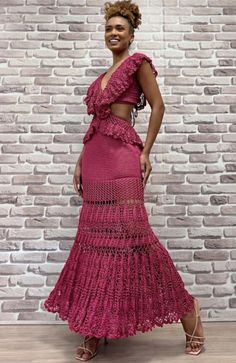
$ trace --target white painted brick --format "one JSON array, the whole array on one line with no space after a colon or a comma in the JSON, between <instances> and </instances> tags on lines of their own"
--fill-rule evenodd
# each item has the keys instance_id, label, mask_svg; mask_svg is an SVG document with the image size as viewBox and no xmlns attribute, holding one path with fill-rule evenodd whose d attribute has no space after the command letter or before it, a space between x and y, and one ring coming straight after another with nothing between
<instances>
[{"instance_id":1,"label":"white painted brick","mask_svg":"<svg viewBox=\"0 0 236 363\"><path fill-rule=\"evenodd\" d=\"M217 238L222 236L222 230L219 228L211 228L213 229L207 228L189 228L188 230L188 234L190 238Z\"/></svg>"},{"instance_id":2,"label":"white painted brick","mask_svg":"<svg viewBox=\"0 0 236 363\"><path fill-rule=\"evenodd\" d=\"M219 207L211 206L205 206L191 205L193 206L188 206L188 207L187 211L188 215L218 215L220 214L220 210Z\"/></svg>"},{"instance_id":3,"label":"white painted brick","mask_svg":"<svg viewBox=\"0 0 236 363\"><path fill-rule=\"evenodd\" d=\"M112 64L111 53L103 46L104 19L101 8L105 3L100 0L1 0L2 11L0 15L0 56L2 60L0 96L0 141L1 145L0 168L1 237L0 260L0 281L2 302L0 321L33 320L55 321L56 316L45 311L42 301L54 286L74 241L82 200L76 196L72 183L75 163L82 149L82 138L91 120L86 111L83 99L91 82ZM184 282L194 296L199 296L204 307L204 317L215 319L236 319L235 311L234 285L236 281L235 225L236 201L235 190L236 133L235 118L236 106L235 36L236 24L234 10L235 0L158 0L139 0L143 22L135 36L135 41L130 51L142 51L151 57L159 73L157 79L166 106L163 122L150 154L152 169L145 191L145 203L150 224L162 243L169 249ZM151 107L147 105L146 109L140 112L135 127L141 138L145 140Z\"/></svg>"},{"instance_id":4,"label":"white painted brick","mask_svg":"<svg viewBox=\"0 0 236 363\"><path fill-rule=\"evenodd\" d=\"M230 296L234 294L234 290L233 286L216 286L218 287L214 287L213 292L214 296L225 297L228 295L230 295Z\"/></svg>"},{"instance_id":5,"label":"white painted brick","mask_svg":"<svg viewBox=\"0 0 236 363\"><path fill-rule=\"evenodd\" d=\"M223 273L211 274L207 273L209 274L197 274L196 277L196 282L200 284L210 284L214 285L221 284L221 285L226 284L229 278L229 273Z\"/></svg>"},{"instance_id":6,"label":"white painted brick","mask_svg":"<svg viewBox=\"0 0 236 363\"><path fill-rule=\"evenodd\" d=\"M17 300L13 301L7 301L3 302L2 307L2 311L5 312L12 312L17 311L15 312L24 311L33 311L38 310L39 302L35 300Z\"/></svg>"},{"instance_id":7,"label":"white painted brick","mask_svg":"<svg viewBox=\"0 0 236 363\"><path fill-rule=\"evenodd\" d=\"M191 261L192 259L192 252L190 251L171 251L169 252L171 257L174 262L179 261Z\"/></svg>"},{"instance_id":8,"label":"white painted brick","mask_svg":"<svg viewBox=\"0 0 236 363\"><path fill-rule=\"evenodd\" d=\"M219 272L220 271L236 271L236 261L227 261L225 262L213 262L213 271Z\"/></svg>"},{"instance_id":9,"label":"white painted brick","mask_svg":"<svg viewBox=\"0 0 236 363\"><path fill-rule=\"evenodd\" d=\"M176 204L189 205L196 204L203 205L207 205L209 201L209 198L205 196L185 195L177 195L175 198L175 200Z\"/></svg>"},{"instance_id":10,"label":"white painted brick","mask_svg":"<svg viewBox=\"0 0 236 363\"><path fill-rule=\"evenodd\" d=\"M235 228L231 227L233 228L226 228L224 229L224 233L225 237L236 237L236 228L234 227Z\"/></svg>"}]
</instances>

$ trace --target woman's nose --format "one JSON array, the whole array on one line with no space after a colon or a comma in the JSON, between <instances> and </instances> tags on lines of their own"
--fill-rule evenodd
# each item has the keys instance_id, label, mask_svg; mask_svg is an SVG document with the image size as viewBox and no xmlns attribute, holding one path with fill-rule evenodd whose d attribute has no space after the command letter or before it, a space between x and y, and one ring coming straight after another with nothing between
<instances>
[{"instance_id":1,"label":"woman's nose","mask_svg":"<svg viewBox=\"0 0 236 363\"><path fill-rule=\"evenodd\" d=\"M116 29L112 29L111 31L111 35L117 35L117 33Z\"/></svg>"}]
</instances>

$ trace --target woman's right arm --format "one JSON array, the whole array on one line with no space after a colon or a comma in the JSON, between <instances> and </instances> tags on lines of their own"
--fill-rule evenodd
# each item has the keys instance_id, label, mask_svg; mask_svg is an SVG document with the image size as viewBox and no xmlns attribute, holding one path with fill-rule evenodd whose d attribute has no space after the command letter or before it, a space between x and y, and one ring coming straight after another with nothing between
<instances>
[{"instance_id":1,"label":"woman's right arm","mask_svg":"<svg viewBox=\"0 0 236 363\"><path fill-rule=\"evenodd\" d=\"M81 166L82 164L82 160L84 149L84 145L83 148L78 159L76 163L76 168L78 164L79 165Z\"/></svg>"},{"instance_id":2,"label":"woman's right arm","mask_svg":"<svg viewBox=\"0 0 236 363\"><path fill-rule=\"evenodd\" d=\"M82 161L84 149L84 146L76 163L76 165L73 180L74 190L75 188L76 193L78 193L82 198L83 196L82 179L81 166L82 168Z\"/></svg>"}]
</instances>

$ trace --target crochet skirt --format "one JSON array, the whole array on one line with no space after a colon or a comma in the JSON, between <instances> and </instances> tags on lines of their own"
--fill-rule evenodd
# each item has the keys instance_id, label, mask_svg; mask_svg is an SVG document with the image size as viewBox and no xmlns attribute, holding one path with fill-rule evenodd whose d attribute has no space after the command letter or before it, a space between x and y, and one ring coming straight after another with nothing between
<instances>
[{"instance_id":1,"label":"crochet skirt","mask_svg":"<svg viewBox=\"0 0 236 363\"><path fill-rule=\"evenodd\" d=\"M140 163L141 148L135 144L131 144L104 134L96 130L85 145L82 163L83 202L79 217L78 229L68 257L53 289L44 303L45 308L50 312L57 313L62 320L67 320L69 329L84 336L106 337L116 339L135 335L138 331L145 332L164 325L176 322L193 309L193 296L189 294L185 287L180 275L177 271L168 252L154 233L148 221L148 217L144 202L144 191Z\"/></svg>"}]
</instances>

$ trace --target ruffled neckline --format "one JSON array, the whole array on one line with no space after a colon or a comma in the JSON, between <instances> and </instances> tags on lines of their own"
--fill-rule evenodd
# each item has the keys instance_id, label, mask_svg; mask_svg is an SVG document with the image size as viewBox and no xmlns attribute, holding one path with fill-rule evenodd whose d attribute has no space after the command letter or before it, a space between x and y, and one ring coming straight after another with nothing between
<instances>
[{"instance_id":1,"label":"ruffled neckline","mask_svg":"<svg viewBox=\"0 0 236 363\"><path fill-rule=\"evenodd\" d=\"M91 84L87 92L87 96L85 97L84 101L87 105L88 114L98 114L101 118L105 118L110 115L111 111L109 105L114 102L123 92L127 90L130 85L132 81L132 77L144 59L150 63L153 72L156 77L158 73L152 63L152 60L146 55L142 53L136 52L130 56L125 59L116 69L112 74L104 90L101 89L101 81L103 77L107 72L104 72L98 76L96 80ZM140 96L140 101L137 106L139 110L145 107L145 98L142 92Z\"/></svg>"},{"instance_id":2,"label":"ruffled neckline","mask_svg":"<svg viewBox=\"0 0 236 363\"><path fill-rule=\"evenodd\" d=\"M109 87L109 83L113 81L112 80L113 76L115 76L115 73L118 72L124 63L136 54L135 52L133 55L130 55L122 61L122 62L112 73L110 77L107 82L106 86L103 90L101 84L103 78L107 73L108 71L103 72L99 77L100 78L98 83L99 85L99 86L101 93L105 92L106 88Z\"/></svg>"}]
</instances>

